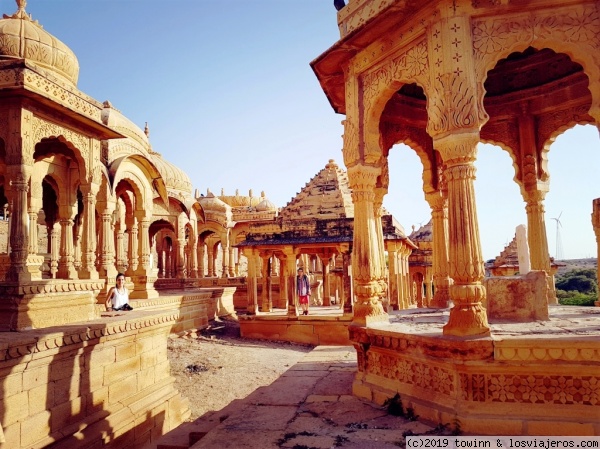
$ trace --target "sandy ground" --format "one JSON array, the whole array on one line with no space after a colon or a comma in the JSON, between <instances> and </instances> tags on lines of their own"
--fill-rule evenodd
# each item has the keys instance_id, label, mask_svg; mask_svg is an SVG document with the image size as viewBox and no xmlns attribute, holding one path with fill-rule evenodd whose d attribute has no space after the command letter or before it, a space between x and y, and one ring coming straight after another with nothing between
<instances>
[{"instance_id":1,"label":"sandy ground","mask_svg":"<svg viewBox=\"0 0 600 449\"><path fill-rule=\"evenodd\" d=\"M168 343L171 374L176 378L176 388L190 401L191 421L212 410L219 411L235 399L242 399L261 386L269 385L313 348L312 346L287 343L277 343L239 338L239 326L236 320L229 319L214 322L196 338L170 338Z\"/></svg>"}]
</instances>

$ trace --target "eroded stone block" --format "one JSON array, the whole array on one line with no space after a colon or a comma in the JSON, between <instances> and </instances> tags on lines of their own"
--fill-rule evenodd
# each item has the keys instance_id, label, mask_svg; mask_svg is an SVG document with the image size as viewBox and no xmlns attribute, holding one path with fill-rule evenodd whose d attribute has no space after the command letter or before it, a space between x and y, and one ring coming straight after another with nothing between
<instances>
[{"instance_id":1,"label":"eroded stone block","mask_svg":"<svg viewBox=\"0 0 600 449\"><path fill-rule=\"evenodd\" d=\"M502 277L494 277L485 279L484 284L486 288L487 303L485 304L489 319L509 320L523 322L549 319L548 310L548 277L544 271L531 271L526 276Z\"/></svg>"}]
</instances>

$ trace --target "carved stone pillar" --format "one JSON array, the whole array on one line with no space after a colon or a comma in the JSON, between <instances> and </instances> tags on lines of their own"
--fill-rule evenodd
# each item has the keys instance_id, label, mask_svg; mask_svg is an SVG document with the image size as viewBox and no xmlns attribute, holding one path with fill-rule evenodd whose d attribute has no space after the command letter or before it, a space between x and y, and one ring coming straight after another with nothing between
<instances>
[{"instance_id":1,"label":"carved stone pillar","mask_svg":"<svg viewBox=\"0 0 600 449\"><path fill-rule=\"evenodd\" d=\"M444 334L461 336L489 334L489 327L486 312L481 302L485 299L485 289L482 283L484 276L484 266L480 242L474 188L476 146L478 142L478 134L469 134L449 135L436 141L434 146L440 152L447 168L445 172L448 191L449 260L450 276L455 283L450 288L450 296L455 305L450 311L449 321L443 328Z\"/></svg>"},{"instance_id":2,"label":"carved stone pillar","mask_svg":"<svg viewBox=\"0 0 600 449\"><path fill-rule=\"evenodd\" d=\"M7 279L13 281L27 281L32 279L32 273L28 270L27 263L27 259L29 247L29 235L28 226L29 220L27 202L28 188L28 184L31 171L31 167L23 165L16 165L8 168L9 176L11 180L11 186L10 191L12 198L12 202L10 220L10 232L9 236L10 246L10 255L11 265L7 274Z\"/></svg>"},{"instance_id":3,"label":"carved stone pillar","mask_svg":"<svg viewBox=\"0 0 600 449\"><path fill-rule=\"evenodd\" d=\"M436 308L447 308L449 305L449 288L452 283L448 273L449 266L448 253L448 217L447 200L445 196L442 192L434 192L426 197L427 200L432 210L432 227L433 249L432 254L433 282L435 289L432 299L429 304L429 307Z\"/></svg>"},{"instance_id":4,"label":"carved stone pillar","mask_svg":"<svg viewBox=\"0 0 600 449\"><path fill-rule=\"evenodd\" d=\"M113 228L112 224L114 208L114 203L111 209L111 205L109 205L101 212L102 228L102 247L100 256L101 276L110 279L116 278L117 270L115 263L115 253ZM119 248L119 242L121 252L123 247L123 232L119 229L117 233L117 248Z\"/></svg>"},{"instance_id":5,"label":"carved stone pillar","mask_svg":"<svg viewBox=\"0 0 600 449\"><path fill-rule=\"evenodd\" d=\"M399 285L398 281L399 277L398 272L398 266L397 261L398 257L398 253L396 249L396 243L394 242L392 243L388 243L388 278L389 285L388 289L389 297L389 304L392 310L399 310Z\"/></svg>"},{"instance_id":6,"label":"carved stone pillar","mask_svg":"<svg viewBox=\"0 0 600 449\"><path fill-rule=\"evenodd\" d=\"M432 300L433 291L432 286L433 286L431 274L430 269L426 269L424 281L425 294L424 303L423 301L424 307L430 307L430 304Z\"/></svg>"},{"instance_id":7,"label":"carved stone pillar","mask_svg":"<svg viewBox=\"0 0 600 449\"><path fill-rule=\"evenodd\" d=\"M139 258L139 265L136 271L140 275L148 275L150 268L150 251L151 251L149 234L150 218L145 216L136 217L139 224L138 245L137 253Z\"/></svg>"},{"instance_id":8,"label":"carved stone pillar","mask_svg":"<svg viewBox=\"0 0 600 449\"><path fill-rule=\"evenodd\" d=\"M598 198L593 200L593 211L591 215L593 228L595 233L597 245L597 256L600 261L600 198ZM600 279L600 264L597 264L597 279ZM598 294L599 294L598 301L595 301L595 306L600 307L600 288Z\"/></svg>"},{"instance_id":9,"label":"carved stone pillar","mask_svg":"<svg viewBox=\"0 0 600 449\"><path fill-rule=\"evenodd\" d=\"M166 278L172 278L173 276L172 265L172 257L173 251L172 246L167 246L164 251L165 253L164 269Z\"/></svg>"},{"instance_id":10,"label":"carved stone pillar","mask_svg":"<svg viewBox=\"0 0 600 449\"><path fill-rule=\"evenodd\" d=\"M407 251L402 253L403 275L404 297L404 309L408 309L415 301L413 294L412 281L410 274L409 259L410 253Z\"/></svg>"},{"instance_id":11,"label":"carved stone pillar","mask_svg":"<svg viewBox=\"0 0 600 449\"><path fill-rule=\"evenodd\" d=\"M86 279L99 279L99 275L95 265L97 241L96 222L95 209L96 211L96 196L99 189L97 185L90 184L82 187L84 206L83 212L84 214L83 220L82 265L80 272L80 277Z\"/></svg>"},{"instance_id":12,"label":"carved stone pillar","mask_svg":"<svg viewBox=\"0 0 600 449\"><path fill-rule=\"evenodd\" d=\"M527 226L527 236L530 258L531 270L545 271L548 276L548 304L557 304L554 276L552 273L545 222L545 211L543 201L546 192L536 190L525 192L524 199L526 202Z\"/></svg>"},{"instance_id":13,"label":"carved stone pillar","mask_svg":"<svg viewBox=\"0 0 600 449\"><path fill-rule=\"evenodd\" d=\"M284 283L286 284L287 300L287 313L288 317L298 317L298 304L296 278L296 254L294 250L290 248L284 248L285 262L285 270L284 268L285 278Z\"/></svg>"},{"instance_id":14,"label":"carved stone pillar","mask_svg":"<svg viewBox=\"0 0 600 449\"><path fill-rule=\"evenodd\" d=\"M257 257L255 249L249 249L245 251L248 259L247 293L247 309L249 314L256 315L258 311L257 279L256 259Z\"/></svg>"},{"instance_id":15,"label":"carved stone pillar","mask_svg":"<svg viewBox=\"0 0 600 449\"><path fill-rule=\"evenodd\" d=\"M199 268L198 277L200 278L204 278L205 276L205 244L202 240L198 244L198 264Z\"/></svg>"},{"instance_id":16,"label":"carved stone pillar","mask_svg":"<svg viewBox=\"0 0 600 449\"><path fill-rule=\"evenodd\" d=\"M222 249L222 272L221 276L222 278L226 278L228 277L229 269L229 247L228 243L224 244L222 243L221 247Z\"/></svg>"},{"instance_id":17,"label":"carved stone pillar","mask_svg":"<svg viewBox=\"0 0 600 449\"><path fill-rule=\"evenodd\" d=\"M182 279L186 277L185 251L186 242L184 238L178 238L177 241L177 261L176 263L177 271L176 278Z\"/></svg>"},{"instance_id":18,"label":"carved stone pillar","mask_svg":"<svg viewBox=\"0 0 600 449\"><path fill-rule=\"evenodd\" d=\"M78 279L78 274L74 267L73 244L73 226L74 222L72 218L60 218L61 234L60 257L58 269L58 277L64 279Z\"/></svg>"},{"instance_id":19,"label":"carved stone pillar","mask_svg":"<svg viewBox=\"0 0 600 449\"><path fill-rule=\"evenodd\" d=\"M51 278L56 279L58 271L59 254L60 240L60 227L59 223L55 223L49 228L50 248L50 272Z\"/></svg>"},{"instance_id":20,"label":"carved stone pillar","mask_svg":"<svg viewBox=\"0 0 600 449\"><path fill-rule=\"evenodd\" d=\"M73 246L73 264L77 272L79 277L81 277L82 259L82 253L83 221L81 216L76 216L73 227L74 235L73 237L74 241Z\"/></svg>"},{"instance_id":21,"label":"carved stone pillar","mask_svg":"<svg viewBox=\"0 0 600 449\"><path fill-rule=\"evenodd\" d=\"M207 251L208 273L208 277L216 277L214 264L215 260L214 251L214 247L212 244L208 244L207 247Z\"/></svg>"},{"instance_id":22,"label":"carved stone pillar","mask_svg":"<svg viewBox=\"0 0 600 449\"><path fill-rule=\"evenodd\" d=\"M116 236L116 265L117 271L121 273L125 273L128 267L128 263L125 248L125 229L121 223L117 223L115 226ZM108 232L112 232L112 230Z\"/></svg>"},{"instance_id":23,"label":"carved stone pillar","mask_svg":"<svg viewBox=\"0 0 600 449\"><path fill-rule=\"evenodd\" d=\"M271 284L272 280L271 273L271 254L265 253L261 253L260 257L262 261L262 291L261 312L272 312L272 293Z\"/></svg>"},{"instance_id":24,"label":"carved stone pillar","mask_svg":"<svg viewBox=\"0 0 600 449\"><path fill-rule=\"evenodd\" d=\"M288 285L286 281L287 272L287 268L286 264L287 256L279 253L275 258L279 266L279 301L278 303L280 307L283 302L283 308L287 310L288 302Z\"/></svg>"},{"instance_id":25,"label":"carved stone pillar","mask_svg":"<svg viewBox=\"0 0 600 449\"><path fill-rule=\"evenodd\" d=\"M383 197L387 191L382 187L377 187L375 190L375 199L373 207L375 220L375 226L377 238L376 241L378 248L376 252L379 256L379 262L378 266L380 271L377 275L381 291L379 295L382 306L387 313L389 305L388 281L386 269L385 250L385 243L383 237L382 223L381 219L383 212ZM383 170L387 170L386 165Z\"/></svg>"},{"instance_id":26,"label":"carved stone pillar","mask_svg":"<svg viewBox=\"0 0 600 449\"><path fill-rule=\"evenodd\" d=\"M29 228L28 251L29 254L38 254L38 227L37 223L38 217L38 213L36 209L30 207L28 212L29 218Z\"/></svg>"},{"instance_id":27,"label":"carved stone pillar","mask_svg":"<svg viewBox=\"0 0 600 449\"><path fill-rule=\"evenodd\" d=\"M330 269L330 265L331 257L327 255L325 256L320 256L322 266L323 280L323 306L331 306L331 294Z\"/></svg>"},{"instance_id":28,"label":"carved stone pillar","mask_svg":"<svg viewBox=\"0 0 600 449\"><path fill-rule=\"evenodd\" d=\"M133 217L131 221L128 225L129 232L128 245L128 264L127 273L129 276L133 276L137 270L138 266L139 259L138 250L138 225L136 220Z\"/></svg>"},{"instance_id":29,"label":"carved stone pillar","mask_svg":"<svg viewBox=\"0 0 600 449\"><path fill-rule=\"evenodd\" d=\"M351 275L352 271L352 256L348 251L343 253L342 258L342 282L341 288L342 290L341 295L343 306L343 314L347 316L353 316L354 302L353 288L352 290L353 283Z\"/></svg>"},{"instance_id":30,"label":"carved stone pillar","mask_svg":"<svg viewBox=\"0 0 600 449\"><path fill-rule=\"evenodd\" d=\"M229 247L228 268L229 277L234 277L236 276L235 263L236 258L235 257L235 249L234 247L230 245Z\"/></svg>"},{"instance_id":31,"label":"carved stone pillar","mask_svg":"<svg viewBox=\"0 0 600 449\"><path fill-rule=\"evenodd\" d=\"M381 170L377 167L362 165L349 166L348 172L355 212L354 221L353 254L352 262L354 290L355 298L353 325L365 326L372 322L387 321L389 317L384 310L380 301L381 290L380 279L382 271L377 226L374 208L376 182Z\"/></svg>"},{"instance_id":32,"label":"carved stone pillar","mask_svg":"<svg viewBox=\"0 0 600 449\"><path fill-rule=\"evenodd\" d=\"M417 307L419 308L423 308L423 296L424 276L419 273L416 273L413 277L413 282L415 283L416 289L416 297Z\"/></svg>"},{"instance_id":33,"label":"carved stone pillar","mask_svg":"<svg viewBox=\"0 0 600 449\"><path fill-rule=\"evenodd\" d=\"M198 278L198 239L196 235L192 242L192 245L190 250L191 262L191 271L189 275L192 278Z\"/></svg>"}]
</instances>

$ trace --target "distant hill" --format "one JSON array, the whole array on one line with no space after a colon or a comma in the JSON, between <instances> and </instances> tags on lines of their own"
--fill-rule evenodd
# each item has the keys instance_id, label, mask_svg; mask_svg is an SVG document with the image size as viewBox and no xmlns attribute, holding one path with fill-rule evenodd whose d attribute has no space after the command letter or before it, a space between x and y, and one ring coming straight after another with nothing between
<instances>
[{"instance_id":1,"label":"distant hill","mask_svg":"<svg viewBox=\"0 0 600 449\"><path fill-rule=\"evenodd\" d=\"M559 268L557 274L561 275L569 271L576 269L597 269L597 258L585 258L583 259L573 259L557 261L556 262L565 264L565 266Z\"/></svg>"}]
</instances>

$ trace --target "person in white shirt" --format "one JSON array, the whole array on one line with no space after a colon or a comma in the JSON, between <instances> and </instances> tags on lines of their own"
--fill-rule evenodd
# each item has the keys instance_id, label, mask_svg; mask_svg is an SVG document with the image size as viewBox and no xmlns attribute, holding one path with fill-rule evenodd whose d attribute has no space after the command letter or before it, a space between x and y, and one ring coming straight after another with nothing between
<instances>
[{"instance_id":1,"label":"person in white shirt","mask_svg":"<svg viewBox=\"0 0 600 449\"><path fill-rule=\"evenodd\" d=\"M128 290L125 285L125 277L123 273L119 273L116 278L116 285L110 289L107 295L106 302L106 306L107 310L119 311L123 310L128 311L133 310L129 303Z\"/></svg>"}]
</instances>

